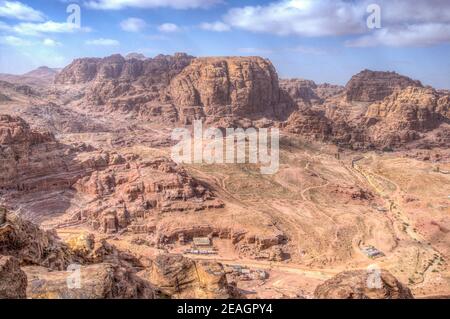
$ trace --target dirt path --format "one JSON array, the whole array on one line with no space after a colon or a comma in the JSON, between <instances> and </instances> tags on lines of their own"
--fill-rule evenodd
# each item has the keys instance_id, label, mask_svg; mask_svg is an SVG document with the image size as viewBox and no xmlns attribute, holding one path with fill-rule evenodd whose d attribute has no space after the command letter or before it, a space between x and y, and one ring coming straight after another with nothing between
<instances>
[{"instance_id":1,"label":"dirt path","mask_svg":"<svg viewBox=\"0 0 450 319\"><path fill-rule=\"evenodd\" d=\"M422 249L428 252L429 256L433 256L424 268L419 271L415 276L420 278L414 280L410 285L418 285L424 282L428 273L438 261L441 254L431 246L431 244L420 234L415 230L406 214L400 208L401 206L398 201L402 192L401 187L395 182L386 177L371 171L367 172L361 165L356 163L366 158L362 158L359 160L354 162L353 169L367 180L369 184L389 205L389 211L392 215L392 222L397 224L397 228L401 230L410 238L419 244ZM395 187L395 191L388 193L374 180L374 177L380 179L389 183ZM435 258L436 254L439 258Z\"/></svg>"}]
</instances>

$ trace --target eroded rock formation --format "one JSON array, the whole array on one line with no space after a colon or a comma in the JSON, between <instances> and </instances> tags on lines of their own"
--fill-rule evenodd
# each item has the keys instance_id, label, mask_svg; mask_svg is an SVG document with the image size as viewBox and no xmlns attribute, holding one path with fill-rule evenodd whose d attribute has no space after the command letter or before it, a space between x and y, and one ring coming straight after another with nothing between
<instances>
[{"instance_id":1,"label":"eroded rock formation","mask_svg":"<svg viewBox=\"0 0 450 319\"><path fill-rule=\"evenodd\" d=\"M169 88L170 95L175 106L179 109L180 117L184 122L189 123L194 119L206 116L219 117L228 116L247 117L268 116L285 117L290 106L280 90L276 71L270 61L257 57L225 57L223 58L197 58L177 76L172 81Z\"/></svg>"},{"instance_id":2,"label":"eroded rock formation","mask_svg":"<svg viewBox=\"0 0 450 319\"><path fill-rule=\"evenodd\" d=\"M177 298L197 298L210 299L215 298L220 299L224 299L233 297L233 289L229 285L222 265L214 262L193 261L180 255L163 254L156 257L148 276L149 281L153 283L162 293Z\"/></svg>"},{"instance_id":3,"label":"eroded rock formation","mask_svg":"<svg viewBox=\"0 0 450 319\"><path fill-rule=\"evenodd\" d=\"M378 71L364 70L351 78L351 79L346 86L346 97L348 101L361 102L371 102L380 101L392 94L395 90L402 89L409 87L422 87L421 83L404 76L402 76L394 72L382 72Z\"/></svg>"},{"instance_id":4,"label":"eroded rock formation","mask_svg":"<svg viewBox=\"0 0 450 319\"><path fill-rule=\"evenodd\" d=\"M33 299L114 299L118 298L123 299L154 299L154 291L151 285L137 276L131 269L108 263L99 263L101 264L85 265L73 269L74 273L69 277L70 273L66 271L50 271L46 268L35 266L31 266L23 268L28 278L27 297ZM80 277L76 277L78 273Z\"/></svg>"},{"instance_id":5,"label":"eroded rock formation","mask_svg":"<svg viewBox=\"0 0 450 319\"><path fill-rule=\"evenodd\" d=\"M374 271L360 270L362 271L350 271L341 273L323 283L317 287L314 294L315 298L322 299L412 299L413 297L410 290L396 279L392 274L385 270L382 270L378 273Z\"/></svg>"}]
</instances>

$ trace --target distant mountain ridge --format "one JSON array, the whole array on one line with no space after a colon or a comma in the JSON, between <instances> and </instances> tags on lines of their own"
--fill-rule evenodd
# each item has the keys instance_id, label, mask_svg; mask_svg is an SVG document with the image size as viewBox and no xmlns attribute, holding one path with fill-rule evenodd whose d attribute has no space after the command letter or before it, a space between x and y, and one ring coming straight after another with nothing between
<instances>
[{"instance_id":1,"label":"distant mountain ridge","mask_svg":"<svg viewBox=\"0 0 450 319\"><path fill-rule=\"evenodd\" d=\"M16 84L35 85L45 85L53 83L56 75L60 72L61 69L55 68L50 68L46 66L42 66L38 68L28 72L21 75L5 74L0 74L0 80L5 81Z\"/></svg>"}]
</instances>

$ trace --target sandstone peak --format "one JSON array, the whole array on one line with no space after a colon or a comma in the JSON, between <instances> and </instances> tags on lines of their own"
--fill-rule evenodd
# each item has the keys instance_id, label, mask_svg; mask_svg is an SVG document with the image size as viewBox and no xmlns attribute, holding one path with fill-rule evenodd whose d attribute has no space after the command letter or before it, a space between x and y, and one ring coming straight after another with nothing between
<instances>
[{"instance_id":1,"label":"sandstone peak","mask_svg":"<svg viewBox=\"0 0 450 319\"><path fill-rule=\"evenodd\" d=\"M423 87L420 81L413 80L405 76L400 75L395 72L372 71L367 69L353 76L346 86L346 96L348 101L361 102L373 102L382 100L393 93L396 89L403 89L410 86L417 87Z\"/></svg>"},{"instance_id":2,"label":"sandstone peak","mask_svg":"<svg viewBox=\"0 0 450 319\"><path fill-rule=\"evenodd\" d=\"M59 69L55 68L51 68L46 66L41 66L36 69L31 71L24 74L23 75L23 76L38 77L47 77L54 76L58 73Z\"/></svg>"},{"instance_id":3,"label":"sandstone peak","mask_svg":"<svg viewBox=\"0 0 450 319\"><path fill-rule=\"evenodd\" d=\"M278 76L274 67L269 60L259 57L204 57L195 59L178 75L172 80L169 89L170 95L174 104L178 107L181 114L189 114L195 117L210 116L222 116L229 115L249 117L260 115L282 115L284 110L282 105L282 95L279 87Z\"/></svg>"}]
</instances>

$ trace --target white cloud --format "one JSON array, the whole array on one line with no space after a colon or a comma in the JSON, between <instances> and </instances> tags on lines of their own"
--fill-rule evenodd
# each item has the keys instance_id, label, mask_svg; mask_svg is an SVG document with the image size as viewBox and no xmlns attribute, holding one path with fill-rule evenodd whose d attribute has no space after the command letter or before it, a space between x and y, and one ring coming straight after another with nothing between
<instances>
[{"instance_id":1,"label":"white cloud","mask_svg":"<svg viewBox=\"0 0 450 319\"><path fill-rule=\"evenodd\" d=\"M356 40L351 40L346 42L346 45L350 47L374 47L379 46L402 47L415 47L430 46L442 43L450 43L450 24L445 24L432 23L426 24L411 25L393 28L386 28L378 30L371 34L357 38Z\"/></svg>"},{"instance_id":2,"label":"white cloud","mask_svg":"<svg viewBox=\"0 0 450 319\"><path fill-rule=\"evenodd\" d=\"M12 36L2 36L4 37L0 37L0 43L7 45L14 46L31 46L33 43L29 41L18 37Z\"/></svg>"},{"instance_id":3,"label":"white cloud","mask_svg":"<svg viewBox=\"0 0 450 319\"><path fill-rule=\"evenodd\" d=\"M125 31L130 32L139 32L143 30L147 25L145 21L141 19L137 18L128 18L120 23L121 28Z\"/></svg>"},{"instance_id":4,"label":"white cloud","mask_svg":"<svg viewBox=\"0 0 450 319\"><path fill-rule=\"evenodd\" d=\"M367 11L368 5L375 2L371 0L352 1L344 0L280 0L264 5L239 7L230 9L223 18L224 22L232 27L254 32L261 32L282 35L295 35L305 37L336 36L359 36L357 40L349 41L348 45L361 47L382 45L393 46L413 46L432 45L449 42L450 32L450 0L395 0L377 0L376 3L381 7L382 21L382 30L370 30L365 23L369 14Z\"/></svg>"},{"instance_id":5,"label":"white cloud","mask_svg":"<svg viewBox=\"0 0 450 319\"><path fill-rule=\"evenodd\" d=\"M49 47L54 47L63 45L61 43L49 38L47 38L42 41L42 44Z\"/></svg>"},{"instance_id":6,"label":"white cloud","mask_svg":"<svg viewBox=\"0 0 450 319\"><path fill-rule=\"evenodd\" d=\"M85 32L89 32L90 30L89 28L85 27L80 28L73 24L72 23L62 22L47 21L42 23L30 23L28 22L24 23L20 23L10 28L15 33L23 35L38 36L42 34L49 33L72 33L80 31Z\"/></svg>"},{"instance_id":7,"label":"white cloud","mask_svg":"<svg viewBox=\"0 0 450 319\"><path fill-rule=\"evenodd\" d=\"M222 0L87 0L85 2L86 6L93 9L106 10L118 10L128 8L152 8L165 7L177 9L185 9L206 8L222 2Z\"/></svg>"},{"instance_id":8,"label":"white cloud","mask_svg":"<svg viewBox=\"0 0 450 319\"><path fill-rule=\"evenodd\" d=\"M44 21L45 15L41 12L34 9L27 5L17 1L0 1L0 17L2 17L26 21Z\"/></svg>"},{"instance_id":9,"label":"white cloud","mask_svg":"<svg viewBox=\"0 0 450 319\"><path fill-rule=\"evenodd\" d=\"M86 45L105 46L119 46L120 44L120 42L116 40L112 39L99 38L99 39L90 40L86 41Z\"/></svg>"},{"instance_id":10,"label":"white cloud","mask_svg":"<svg viewBox=\"0 0 450 319\"><path fill-rule=\"evenodd\" d=\"M365 11L365 7L348 1L340 0L282 0L284 1L274 2L264 6L248 6L240 8L234 8L229 11L224 18L225 22L233 27L255 32L266 32L280 35L321 36L342 35L360 33L364 32L365 28L365 22L364 17Z\"/></svg>"},{"instance_id":11,"label":"white cloud","mask_svg":"<svg viewBox=\"0 0 450 319\"><path fill-rule=\"evenodd\" d=\"M219 32L226 32L231 30L231 27L228 25L220 21L215 21L217 22L209 23L202 23L200 26L201 29L210 31Z\"/></svg>"},{"instance_id":12,"label":"white cloud","mask_svg":"<svg viewBox=\"0 0 450 319\"><path fill-rule=\"evenodd\" d=\"M170 23L165 23L157 27L160 32L171 33L177 32L181 31L180 26L179 28L176 24Z\"/></svg>"}]
</instances>

